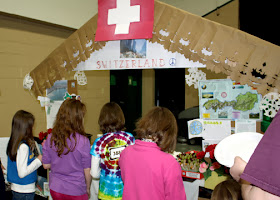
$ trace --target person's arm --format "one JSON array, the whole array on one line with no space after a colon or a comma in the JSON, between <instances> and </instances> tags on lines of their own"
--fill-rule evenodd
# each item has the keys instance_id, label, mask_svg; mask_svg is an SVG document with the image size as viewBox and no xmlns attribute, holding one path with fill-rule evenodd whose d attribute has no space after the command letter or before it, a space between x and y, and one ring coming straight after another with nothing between
<instances>
[{"instance_id":1,"label":"person's arm","mask_svg":"<svg viewBox=\"0 0 280 200\"><path fill-rule=\"evenodd\" d=\"M93 178L98 179L100 176L100 172L101 170L100 165L100 161L101 159L97 157L93 156L92 155L91 164L91 168L90 173Z\"/></svg>"},{"instance_id":2,"label":"person's arm","mask_svg":"<svg viewBox=\"0 0 280 200\"><path fill-rule=\"evenodd\" d=\"M51 164L43 164L43 168L46 169L50 169L51 168Z\"/></svg>"},{"instance_id":3,"label":"person's arm","mask_svg":"<svg viewBox=\"0 0 280 200\"><path fill-rule=\"evenodd\" d=\"M40 158L42 159L40 155L29 164L31 165L27 165L29 154L29 149L28 145L24 144L21 144L17 152L16 161L17 166L18 174L20 178L24 178L26 176L30 174L39 168L42 164Z\"/></svg>"},{"instance_id":4,"label":"person's arm","mask_svg":"<svg viewBox=\"0 0 280 200\"><path fill-rule=\"evenodd\" d=\"M92 179L90 173L90 168L88 168L84 169L84 171L85 177L87 189L88 197L90 197L90 191L91 181Z\"/></svg>"},{"instance_id":5,"label":"person's arm","mask_svg":"<svg viewBox=\"0 0 280 200\"><path fill-rule=\"evenodd\" d=\"M51 168L51 164L50 164L51 162L50 157L48 152L49 148L49 144L50 138L47 138L47 139L43 141L42 146L43 155L42 160L44 170L45 169L49 169ZM50 135L49 137L51 137Z\"/></svg>"},{"instance_id":6,"label":"person's arm","mask_svg":"<svg viewBox=\"0 0 280 200\"><path fill-rule=\"evenodd\" d=\"M230 169L230 173L233 178L238 182L240 181L240 177L241 175L244 171L247 164L241 157L237 156L236 156L234 160L234 164Z\"/></svg>"}]
</instances>

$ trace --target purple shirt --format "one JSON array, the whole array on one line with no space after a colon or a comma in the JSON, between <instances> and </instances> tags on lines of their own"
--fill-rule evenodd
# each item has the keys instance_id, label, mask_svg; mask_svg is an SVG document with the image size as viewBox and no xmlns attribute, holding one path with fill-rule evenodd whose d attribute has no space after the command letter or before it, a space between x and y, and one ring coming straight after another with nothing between
<instances>
[{"instance_id":1,"label":"purple shirt","mask_svg":"<svg viewBox=\"0 0 280 200\"><path fill-rule=\"evenodd\" d=\"M43 158L42 160L44 164L51 164L50 178L49 185L50 189L56 192L68 195L77 196L83 195L87 193L86 188L86 184L85 180L84 169L92 167L91 166L90 143L88 138L77 133L76 132L76 137L77 143L74 151L70 152L66 155L62 154L61 157L58 156L55 148L54 144L50 148L50 143L51 135L49 135L43 147ZM71 134L71 140L67 138L67 143L69 147L74 147L75 141Z\"/></svg>"},{"instance_id":2,"label":"purple shirt","mask_svg":"<svg viewBox=\"0 0 280 200\"><path fill-rule=\"evenodd\" d=\"M134 145L129 146L124 149L121 154L119 160L119 165L121 169L121 176L123 180L124 184L123 196L122 200L186 200L186 196L184 188L183 181L181 174L181 168L179 164L173 156L160 150L156 143L140 141L141 140L136 140Z\"/></svg>"},{"instance_id":3,"label":"purple shirt","mask_svg":"<svg viewBox=\"0 0 280 200\"><path fill-rule=\"evenodd\" d=\"M272 122L266 131L262 139L258 145L245 168L244 172L241 176L241 178L248 181L252 184L266 191L275 195L280 196L280 175L279 171L280 161L279 157L280 149L280 109L277 114L274 118Z\"/></svg>"}]
</instances>

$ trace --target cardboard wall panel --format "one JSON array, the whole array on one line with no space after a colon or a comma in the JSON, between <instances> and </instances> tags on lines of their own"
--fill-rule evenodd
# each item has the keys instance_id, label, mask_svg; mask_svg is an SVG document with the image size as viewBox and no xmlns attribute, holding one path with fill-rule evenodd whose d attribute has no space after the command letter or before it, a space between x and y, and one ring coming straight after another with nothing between
<instances>
[{"instance_id":1,"label":"cardboard wall panel","mask_svg":"<svg viewBox=\"0 0 280 200\"><path fill-rule=\"evenodd\" d=\"M12 118L16 111L23 109L32 113L35 117L34 135L38 135L40 131L44 131L46 128L46 116L44 108L42 108L34 93L23 88L23 79L27 73L28 73L38 65L67 38L74 32L39 24L0 15L0 53L0 108L1 112L0 125L2 129L0 133L0 137L10 137ZM88 79L88 85L84 86L78 86L79 90L79 93L87 107L87 113L85 121L85 128L87 132L93 134L93 139L98 132L97 117L101 108L105 102L109 101L109 71L102 71L93 73L90 72L86 74ZM87 98L85 94L92 93L96 94L95 96ZM72 72L66 73L73 78L74 73Z\"/></svg>"}]
</instances>

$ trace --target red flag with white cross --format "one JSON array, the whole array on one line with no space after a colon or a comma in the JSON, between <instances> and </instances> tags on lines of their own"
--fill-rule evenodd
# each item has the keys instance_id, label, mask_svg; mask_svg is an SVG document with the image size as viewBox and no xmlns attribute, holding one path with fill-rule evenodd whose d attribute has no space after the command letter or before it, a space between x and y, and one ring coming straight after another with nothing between
<instances>
[{"instance_id":1,"label":"red flag with white cross","mask_svg":"<svg viewBox=\"0 0 280 200\"><path fill-rule=\"evenodd\" d=\"M152 38L153 25L154 19L154 0L98 0L98 16L97 29L95 39L95 41L123 40L128 39L143 39Z\"/></svg>"}]
</instances>

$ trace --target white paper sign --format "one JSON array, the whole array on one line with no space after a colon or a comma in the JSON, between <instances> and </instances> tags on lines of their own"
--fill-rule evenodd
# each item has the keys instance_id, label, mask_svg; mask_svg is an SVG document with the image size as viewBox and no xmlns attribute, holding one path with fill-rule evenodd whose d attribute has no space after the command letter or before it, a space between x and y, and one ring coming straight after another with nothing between
<instances>
[{"instance_id":1,"label":"white paper sign","mask_svg":"<svg viewBox=\"0 0 280 200\"><path fill-rule=\"evenodd\" d=\"M200 67L205 69L206 65L198 61L194 61L177 52L171 52L166 50L162 44L149 42L148 40L142 39L136 39L134 40L124 40L108 41L105 46L101 49L97 51L92 52L90 56L87 60L80 62L74 70L76 71L95 70L125 69L141 69L164 68L183 68Z\"/></svg>"},{"instance_id":2,"label":"white paper sign","mask_svg":"<svg viewBox=\"0 0 280 200\"><path fill-rule=\"evenodd\" d=\"M8 159L6 153L7 146L9 141L10 137L0 137L0 153L1 161L2 163L5 168L6 169L7 169L7 165ZM5 172L6 174L6 171Z\"/></svg>"},{"instance_id":3,"label":"white paper sign","mask_svg":"<svg viewBox=\"0 0 280 200\"><path fill-rule=\"evenodd\" d=\"M236 120L235 123L235 133L246 132L256 132L256 120Z\"/></svg>"},{"instance_id":4,"label":"white paper sign","mask_svg":"<svg viewBox=\"0 0 280 200\"><path fill-rule=\"evenodd\" d=\"M192 120L188 121L188 133L189 139L197 137L201 137L206 140L221 140L226 137L230 135L231 135L231 120L212 120L194 119L196 120Z\"/></svg>"},{"instance_id":5,"label":"white paper sign","mask_svg":"<svg viewBox=\"0 0 280 200\"><path fill-rule=\"evenodd\" d=\"M54 122L56 118L56 115L60 107L63 102L64 101L53 101L55 102L50 102L49 105L45 106L46 115L47 119L47 129L52 128L53 128Z\"/></svg>"},{"instance_id":6,"label":"white paper sign","mask_svg":"<svg viewBox=\"0 0 280 200\"><path fill-rule=\"evenodd\" d=\"M230 135L231 135L231 120L204 120L203 123L203 127L204 127L202 135L203 138L207 140L221 140Z\"/></svg>"}]
</instances>

